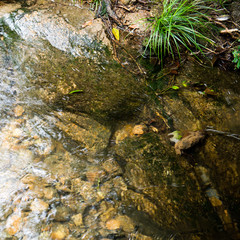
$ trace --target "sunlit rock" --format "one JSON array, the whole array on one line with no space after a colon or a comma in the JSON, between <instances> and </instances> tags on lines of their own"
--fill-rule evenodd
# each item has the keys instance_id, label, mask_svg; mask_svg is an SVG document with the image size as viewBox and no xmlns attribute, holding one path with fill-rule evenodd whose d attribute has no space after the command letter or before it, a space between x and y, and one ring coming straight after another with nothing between
<instances>
[{"instance_id":1,"label":"sunlit rock","mask_svg":"<svg viewBox=\"0 0 240 240\"><path fill-rule=\"evenodd\" d=\"M146 126L144 125L142 125L138 124L140 125L135 125L132 131L133 134L136 135L140 135L144 134L144 133L146 130Z\"/></svg>"},{"instance_id":2,"label":"sunlit rock","mask_svg":"<svg viewBox=\"0 0 240 240\"><path fill-rule=\"evenodd\" d=\"M71 209L67 206L59 206L57 207L55 208L57 209L53 209L53 214L49 213L54 220L58 222L64 222L69 220L70 219Z\"/></svg>"},{"instance_id":3,"label":"sunlit rock","mask_svg":"<svg viewBox=\"0 0 240 240\"><path fill-rule=\"evenodd\" d=\"M14 113L16 117L19 117L23 115L24 111L25 111L23 107L19 105L17 105L14 109Z\"/></svg>"},{"instance_id":4,"label":"sunlit rock","mask_svg":"<svg viewBox=\"0 0 240 240\"><path fill-rule=\"evenodd\" d=\"M82 219L82 215L80 212L79 214L73 215L72 218L73 221L76 226L78 226L82 225L83 221Z\"/></svg>"},{"instance_id":5,"label":"sunlit rock","mask_svg":"<svg viewBox=\"0 0 240 240\"><path fill-rule=\"evenodd\" d=\"M60 224L56 224L58 225L54 225L52 230L51 237L52 240L61 240L65 239L66 235L67 237L69 233L69 231L67 227L67 226Z\"/></svg>"},{"instance_id":6,"label":"sunlit rock","mask_svg":"<svg viewBox=\"0 0 240 240\"><path fill-rule=\"evenodd\" d=\"M38 179L38 177L30 174L25 175L22 179L21 178L22 183L27 184L31 184L36 183L36 182Z\"/></svg>"},{"instance_id":7,"label":"sunlit rock","mask_svg":"<svg viewBox=\"0 0 240 240\"><path fill-rule=\"evenodd\" d=\"M57 197L57 190L51 187L47 187L43 189L44 198L45 198L49 200L54 199L52 198Z\"/></svg>"},{"instance_id":8,"label":"sunlit rock","mask_svg":"<svg viewBox=\"0 0 240 240\"><path fill-rule=\"evenodd\" d=\"M106 222L106 228L109 230L113 230L120 229L121 226L121 222L118 220L116 219L112 219Z\"/></svg>"},{"instance_id":9,"label":"sunlit rock","mask_svg":"<svg viewBox=\"0 0 240 240\"><path fill-rule=\"evenodd\" d=\"M94 166L90 167L88 170L87 168L86 176L88 181L93 182L93 183L101 180L106 174L102 169L96 166Z\"/></svg>"},{"instance_id":10,"label":"sunlit rock","mask_svg":"<svg viewBox=\"0 0 240 240\"><path fill-rule=\"evenodd\" d=\"M123 230L128 233L131 232L133 232L135 227L132 220L127 216L125 215L119 215L121 216L117 216L116 220L120 222L120 225Z\"/></svg>"},{"instance_id":11,"label":"sunlit rock","mask_svg":"<svg viewBox=\"0 0 240 240\"><path fill-rule=\"evenodd\" d=\"M9 217L8 218L6 224L6 229L7 233L11 235L15 235L20 229L20 228L22 222L22 218L18 215L14 214Z\"/></svg>"},{"instance_id":12,"label":"sunlit rock","mask_svg":"<svg viewBox=\"0 0 240 240\"><path fill-rule=\"evenodd\" d=\"M40 199L35 199L31 204L30 209L32 209L30 210L34 212L38 212L40 213L44 211L47 211L49 207L49 204Z\"/></svg>"}]
</instances>

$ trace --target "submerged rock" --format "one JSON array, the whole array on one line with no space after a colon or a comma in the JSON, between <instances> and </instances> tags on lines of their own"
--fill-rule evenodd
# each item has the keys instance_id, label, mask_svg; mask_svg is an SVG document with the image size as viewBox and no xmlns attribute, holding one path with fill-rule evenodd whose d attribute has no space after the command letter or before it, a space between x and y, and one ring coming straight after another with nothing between
<instances>
[{"instance_id":1,"label":"submerged rock","mask_svg":"<svg viewBox=\"0 0 240 240\"><path fill-rule=\"evenodd\" d=\"M82 215L80 212L79 214L73 215L72 218L73 221L76 226L78 226L82 225L83 221L82 219Z\"/></svg>"},{"instance_id":2,"label":"submerged rock","mask_svg":"<svg viewBox=\"0 0 240 240\"><path fill-rule=\"evenodd\" d=\"M69 233L69 231L67 227L67 226L61 224L57 224L53 226L51 235L51 239L54 240L62 240L66 238L64 237L67 237Z\"/></svg>"},{"instance_id":3,"label":"submerged rock","mask_svg":"<svg viewBox=\"0 0 240 240\"><path fill-rule=\"evenodd\" d=\"M15 214L11 215L8 219L6 223L6 229L7 233L11 235L15 235L20 229L21 223L22 223L22 219L19 215Z\"/></svg>"},{"instance_id":4,"label":"submerged rock","mask_svg":"<svg viewBox=\"0 0 240 240\"><path fill-rule=\"evenodd\" d=\"M30 204L32 205L30 207L31 211L42 213L41 212L48 210L49 206L49 204L40 199L36 199Z\"/></svg>"},{"instance_id":5,"label":"submerged rock","mask_svg":"<svg viewBox=\"0 0 240 240\"><path fill-rule=\"evenodd\" d=\"M19 105L17 105L14 110L14 113L16 117L18 117L22 116L22 115L24 112L25 111L23 107Z\"/></svg>"},{"instance_id":6,"label":"submerged rock","mask_svg":"<svg viewBox=\"0 0 240 240\"><path fill-rule=\"evenodd\" d=\"M109 127L106 127L88 116L84 114L76 114L64 112L59 112L61 113L56 112L55 114L59 120L56 121L56 126L63 131L69 136L80 143L84 144L84 147L94 152L97 152L107 147L109 139L111 133Z\"/></svg>"},{"instance_id":7,"label":"submerged rock","mask_svg":"<svg viewBox=\"0 0 240 240\"><path fill-rule=\"evenodd\" d=\"M58 206L58 208L57 206L55 210L54 208L54 213L52 214L51 212L48 214L52 215L53 219L58 222L65 222L69 220L70 219L71 209L69 207L65 206Z\"/></svg>"},{"instance_id":8,"label":"submerged rock","mask_svg":"<svg viewBox=\"0 0 240 240\"><path fill-rule=\"evenodd\" d=\"M146 126L144 125L138 124L140 125L135 125L132 131L133 134L136 135L141 135L145 133L146 131Z\"/></svg>"},{"instance_id":9,"label":"submerged rock","mask_svg":"<svg viewBox=\"0 0 240 240\"><path fill-rule=\"evenodd\" d=\"M120 229L121 225L120 221L116 219L112 219L106 222L106 228L109 230L115 230Z\"/></svg>"},{"instance_id":10,"label":"submerged rock","mask_svg":"<svg viewBox=\"0 0 240 240\"><path fill-rule=\"evenodd\" d=\"M203 132L199 132L200 131L196 132L190 132L189 131L188 136L183 137L181 140L175 143L175 148L176 154L181 155L183 151L188 149L200 142L205 136Z\"/></svg>"}]
</instances>

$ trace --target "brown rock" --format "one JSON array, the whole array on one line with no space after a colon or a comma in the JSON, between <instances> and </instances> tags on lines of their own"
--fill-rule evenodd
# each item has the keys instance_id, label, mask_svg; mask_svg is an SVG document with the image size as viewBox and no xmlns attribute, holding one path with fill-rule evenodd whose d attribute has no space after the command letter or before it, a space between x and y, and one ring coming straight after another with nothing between
<instances>
[{"instance_id":1,"label":"brown rock","mask_svg":"<svg viewBox=\"0 0 240 240\"><path fill-rule=\"evenodd\" d=\"M111 218L114 218L112 217L116 214L116 210L112 207L110 207L106 210L105 211L105 206L102 206L106 204L104 201L101 205L101 207L102 209L100 210L104 211L102 215L100 217L101 221L104 222L105 222Z\"/></svg>"},{"instance_id":2,"label":"brown rock","mask_svg":"<svg viewBox=\"0 0 240 240\"><path fill-rule=\"evenodd\" d=\"M201 140L205 137L203 133L199 131L195 132L190 132L189 135L183 138L175 144L175 150L176 154L181 155L183 150L189 149L190 148L195 145Z\"/></svg>"},{"instance_id":3,"label":"brown rock","mask_svg":"<svg viewBox=\"0 0 240 240\"><path fill-rule=\"evenodd\" d=\"M134 127L132 131L133 134L136 135L140 135L144 134L145 130L146 130L146 126L144 125L138 125L134 126Z\"/></svg>"},{"instance_id":4,"label":"brown rock","mask_svg":"<svg viewBox=\"0 0 240 240\"><path fill-rule=\"evenodd\" d=\"M218 207L223 205L222 201L216 197L210 197L209 199L213 207Z\"/></svg>"},{"instance_id":5,"label":"brown rock","mask_svg":"<svg viewBox=\"0 0 240 240\"><path fill-rule=\"evenodd\" d=\"M0 18L2 18L6 13L10 13L14 11L19 8L21 8L21 4L19 3L10 3L10 1L6 1L7 4L4 4L5 0L4 3L2 0L0 3L1 3L0 14Z\"/></svg>"},{"instance_id":6,"label":"brown rock","mask_svg":"<svg viewBox=\"0 0 240 240\"><path fill-rule=\"evenodd\" d=\"M30 174L25 175L22 179L21 178L22 183L27 184L31 184L35 182L36 182L37 178L37 177Z\"/></svg>"},{"instance_id":7,"label":"brown rock","mask_svg":"<svg viewBox=\"0 0 240 240\"><path fill-rule=\"evenodd\" d=\"M59 206L56 208L56 212L54 216L54 220L60 222L68 221L70 217L71 209L69 207L65 206Z\"/></svg>"},{"instance_id":8,"label":"brown rock","mask_svg":"<svg viewBox=\"0 0 240 240\"><path fill-rule=\"evenodd\" d=\"M54 227L51 234L51 239L56 240L61 240L65 239L66 236L68 236L69 232L68 228L66 226L62 225L59 224L59 225L54 226Z\"/></svg>"},{"instance_id":9,"label":"brown rock","mask_svg":"<svg viewBox=\"0 0 240 240\"><path fill-rule=\"evenodd\" d=\"M22 220L20 216L18 215L14 214L10 216L7 220L6 225L6 229L7 233L11 235L15 235L20 229L20 225Z\"/></svg>"},{"instance_id":10,"label":"brown rock","mask_svg":"<svg viewBox=\"0 0 240 240\"><path fill-rule=\"evenodd\" d=\"M36 199L32 202L30 207L31 211L38 212L42 212L47 210L49 206L49 204L40 199Z\"/></svg>"},{"instance_id":11,"label":"brown rock","mask_svg":"<svg viewBox=\"0 0 240 240\"><path fill-rule=\"evenodd\" d=\"M73 216L72 215L72 219L75 225L78 226L82 225L82 221L83 223L82 218L82 214L78 213L80 214L77 214Z\"/></svg>"},{"instance_id":12,"label":"brown rock","mask_svg":"<svg viewBox=\"0 0 240 240\"><path fill-rule=\"evenodd\" d=\"M121 169L117 163L116 160L112 159L108 159L110 160L106 160L103 164L102 166L105 171L109 173L113 173L117 172L121 173Z\"/></svg>"},{"instance_id":13,"label":"brown rock","mask_svg":"<svg viewBox=\"0 0 240 240\"><path fill-rule=\"evenodd\" d=\"M44 197L49 200L54 199L52 198L56 197L57 193L57 190L51 187L48 187L43 189Z\"/></svg>"},{"instance_id":14,"label":"brown rock","mask_svg":"<svg viewBox=\"0 0 240 240\"><path fill-rule=\"evenodd\" d=\"M101 178L105 176L105 172L103 170L96 167L95 167L91 169L87 172L86 173L87 180L91 182L94 182Z\"/></svg>"},{"instance_id":15,"label":"brown rock","mask_svg":"<svg viewBox=\"0 0 240 240\"><path fill-rule=\"evenodd\" d=\"M126 138L132 135L133 126L129 124L127 125L126 125L121 129L117 131L115 135L116 137L116 144L118 144Z\"/></svg>"},{"instance_id":16,"label":"brown rock","mask_svg":"<svg viewBox=\"0 0 240 240\"><path fill-rule=\"evenodd\" d=\"M121 222L119 220L115 219L112 219L106 222L106 228L109 230L115 230L120 228L121 226Z\"/></svg>"},{"instance_id":17,"label":"brown rock","mask_svg":"<svg viewBox=\"0 0 240 240\"><path fill-rule=\"evenodd\" d=\"M23 132L20 128L17 128L13 129L12 133L12 137L19 138L22 136Z\"/></svg>"},{"instance_id":18,"label":"brown rock","mask_svg":"<svg viewBox=\"0 0 240 240\"><path fill-rule=\"evenodd\" d=\"M92 183L88 182L82 181L82 185L77 190L78 193L83 197L84 201L95 201L93 200L97 197L96 193L96 190L93 186L92 188Z\"/></svg>"},{"instance_id":19,"label":"brown rock","mask_svg":"<svg viewBox=\"0 0 240 240\"><path fill-rule=\"evenodd\" d=\"M133 232L135 227L134 226L133 222L132 221L128 216L124 215L120 216L119 216L115 219L120 222L120 225L122 229L126 232Z\"/></svg>"},{"instance_id":20,"label":"brown rock","mask_svg":"<svg viewBox=\"0 0 240 240\"><path fill-rule=\"evenodd\" d=\"M14 110L14 113L16 117L18 117L22 116L22 115L24 112L25 111L22 106L18 105L17 105Z\"/></svg>"}]
</instances>

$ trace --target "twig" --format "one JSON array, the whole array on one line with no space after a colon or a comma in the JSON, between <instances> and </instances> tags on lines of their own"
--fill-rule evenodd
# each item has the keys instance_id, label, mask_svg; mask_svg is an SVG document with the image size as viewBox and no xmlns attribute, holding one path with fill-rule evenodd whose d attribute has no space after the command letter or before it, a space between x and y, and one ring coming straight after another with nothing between
<instances>
[{"instance_id":1,"label":"twig","mask_svg":"<svg viewBox=\"0 0 240 240\"><path fill-rule=\"evenodd\" d=\"M129 12L132 12L134 9L134 7L128 8L122 5L119 5L116 7L121 8Z\"/></svg>"},{"instance_id":2,"label":"twig","mask_svg":"<svg viewBox=\"0 0 240 240\"><path fill-rule=\"evenodd\" d=\"M224 34L225 33L230 33L228 34L235 32L240 32L240 30L236 29L224 29L226 30L222 30L219 32Z\"/></svg>"},{"instance_id":3,"label":"twig","mask_svg":"<svg viewBox=\"0 0 240 240\"><path fill-rule=\"evenodd\" d=\"M240 37L236 37L231 33L236 32L240 32L239 29L229 29L222 23L218 21L214 21L214 23L215 23L221 26L221 27L225 28L225 30L221 30L220 33L224 34L227 33L234 39L238 39Z\"/></svg>"}]
</instances>

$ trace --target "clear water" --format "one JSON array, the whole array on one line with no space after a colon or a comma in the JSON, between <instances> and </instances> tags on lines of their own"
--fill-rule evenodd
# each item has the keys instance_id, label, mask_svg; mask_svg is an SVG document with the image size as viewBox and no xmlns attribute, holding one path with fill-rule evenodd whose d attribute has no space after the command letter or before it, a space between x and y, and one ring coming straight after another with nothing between
<instances>
[{"instance_id":1,"label":"clear water","mask_svg":"<svg viewBox=\"0 0 240 240\"><path fill-rule=\"evenodd\" d=\"M24 12L16 12L11 16L4 17L0 27L0 159L0 239L22 239L26 240L63 239L237 239L239 219L239 140L228 135L239 135L239 75L187 66L177 80L179 85L183 81L203 82L221 93L217 99L200 96L197 89L185 88L176 96L167 95L158 99L161 108L173 123L169 129L161 114L160 107L155 105L145 90L145 85L141 79L131 74L111 59L111 55L95 42L89 45L80 54L76 50L82 43L76 46L69 44L67 37L58 42L65 25L59 20L61 26L47 25L55 30L48 35L44 24L37 25L42 12L36 13L33 21L29 12L29 23L18 21L26 17ZM183 156L176 156L174 149L169 140L168 133L173 130L195 130L211 128L204 143ZM145 135L136 136L132 133L134 125L146 125ZM30 27L40 35L31 39L31 32L26 26ZM81 90L80 93L68 94L74 90ZM56 22L62 17L53 15ZM151 130L154 125L158 132Z\"/></svg>"}]
</instances>

